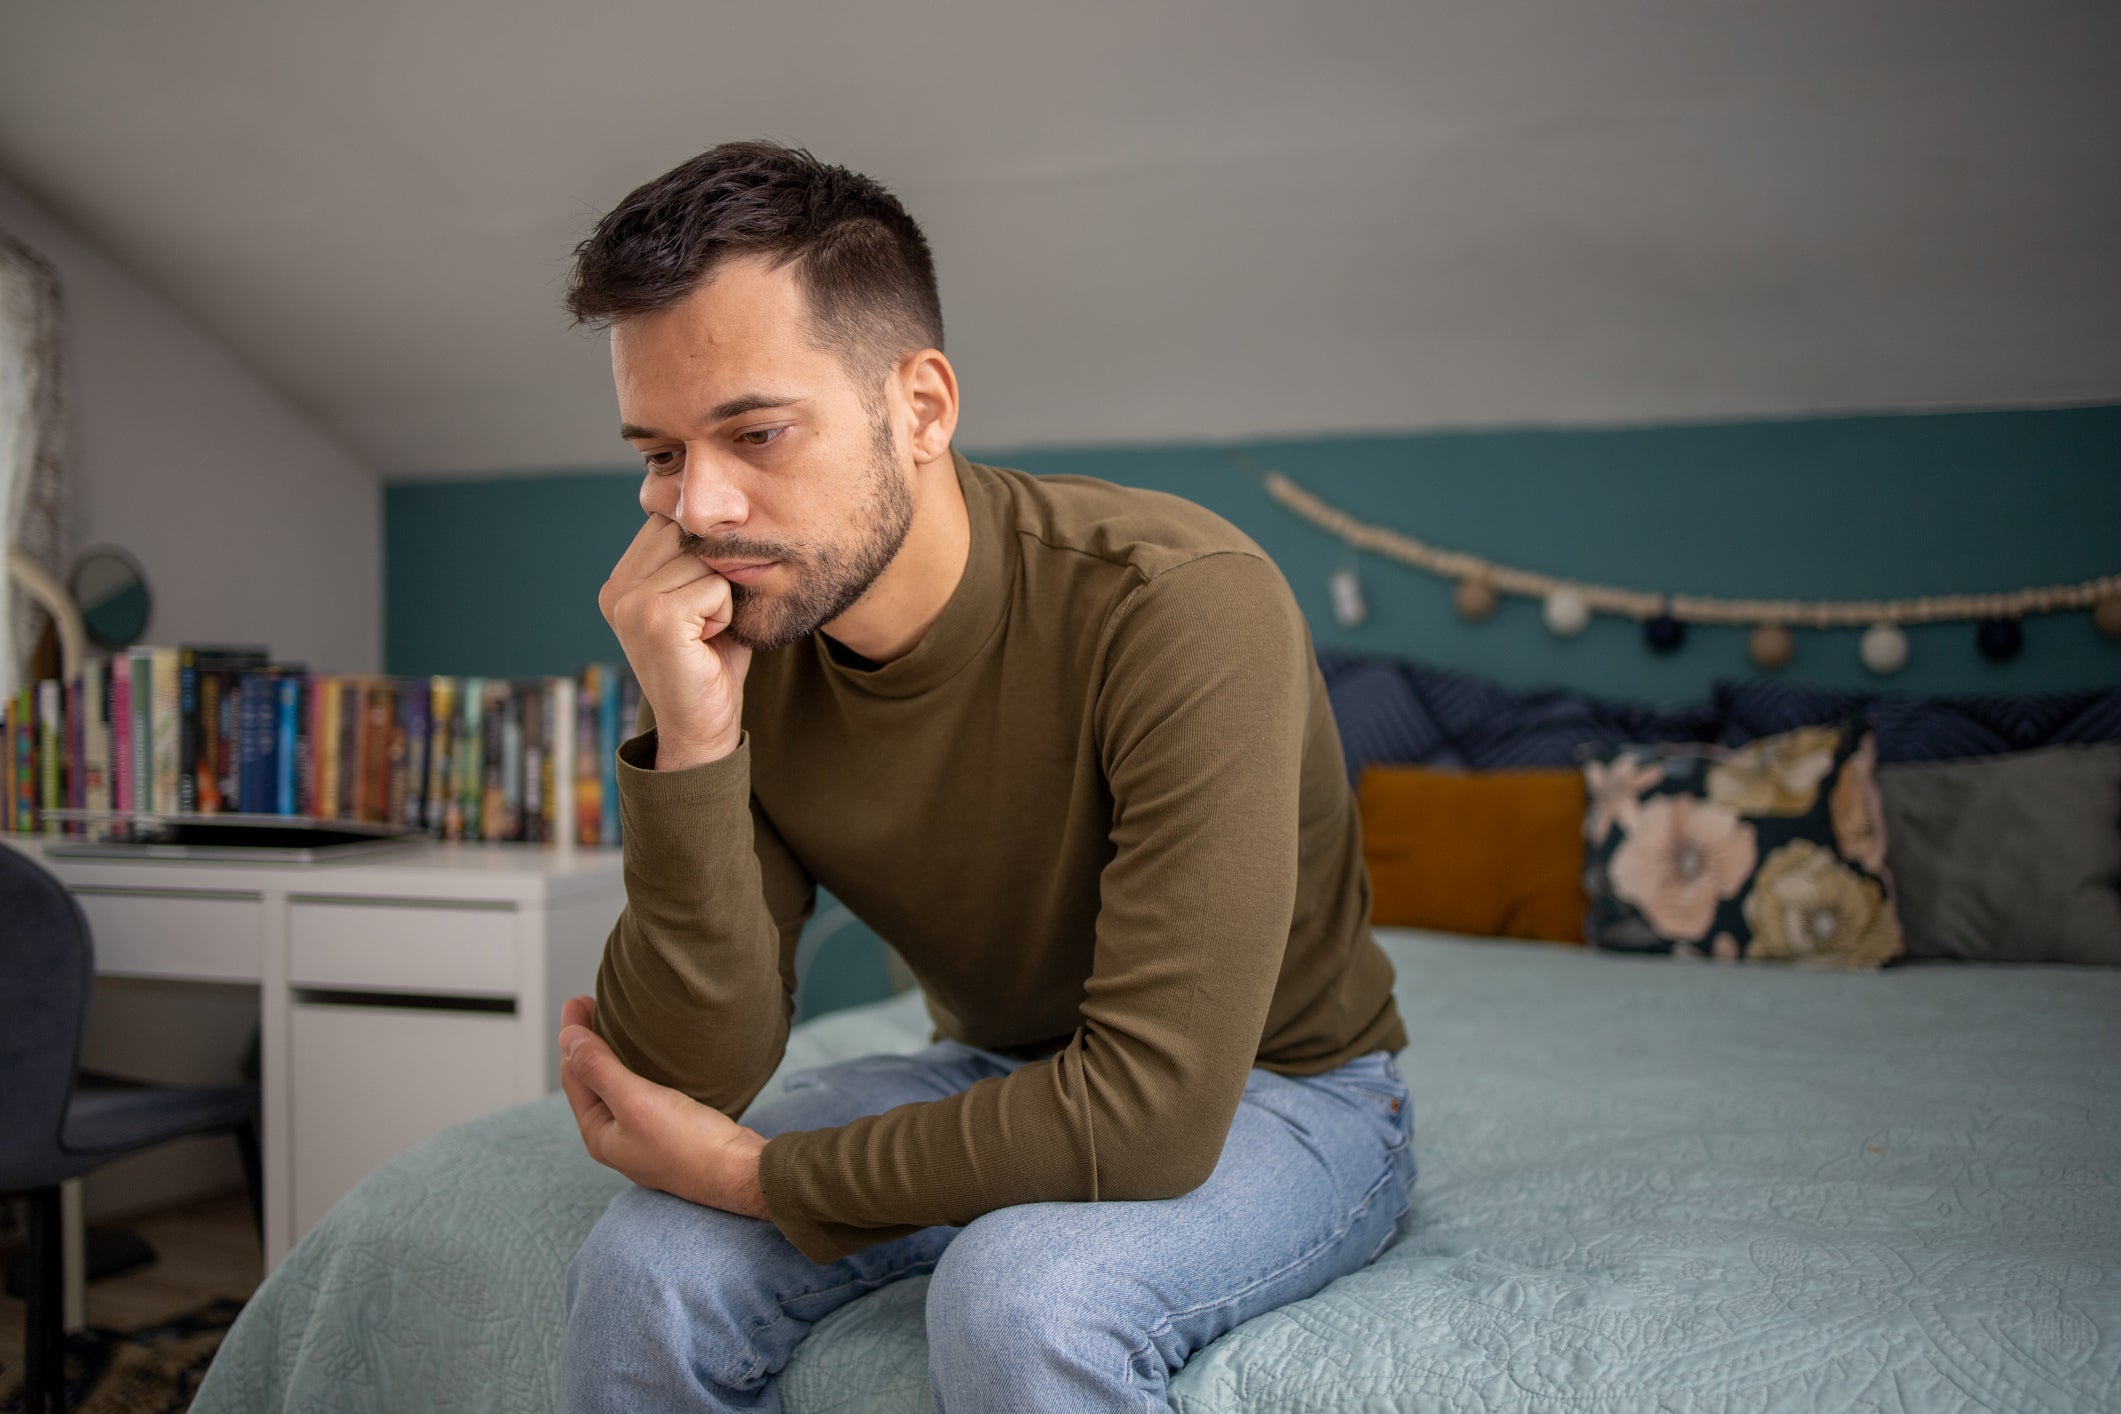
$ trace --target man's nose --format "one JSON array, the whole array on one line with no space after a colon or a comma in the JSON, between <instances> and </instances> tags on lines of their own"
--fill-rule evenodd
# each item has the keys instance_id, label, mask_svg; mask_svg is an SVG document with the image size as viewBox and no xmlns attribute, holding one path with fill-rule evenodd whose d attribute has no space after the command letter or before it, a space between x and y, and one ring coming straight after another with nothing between
<instances>
[{"instance_id":1,"label":"man's nose","mask_svg":"<svg viewBox=\"0 0 2121 1414\"><path fill-rule=\"evenodd\" d=\"M689 458L685 469L678 478L677 504L668 514L685 531L698 536L709 536L720 530L742 525L748 514L748 504L741 490L719 469L702 458Z\"/></svg>"}]
</instances>

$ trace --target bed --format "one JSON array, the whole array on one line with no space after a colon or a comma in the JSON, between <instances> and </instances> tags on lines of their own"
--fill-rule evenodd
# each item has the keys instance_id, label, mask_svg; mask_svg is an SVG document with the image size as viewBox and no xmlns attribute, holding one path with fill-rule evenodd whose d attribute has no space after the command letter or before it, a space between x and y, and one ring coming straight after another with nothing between
<instances>
[{"instance_id":1,"label":"bed","mask_svg":"<svg viewBox=\"0 0 2121 1414\"><path fill-rule=\"evenodd\" d=\"M1413 1091L1420 1177L1399 1237L1372 1266L1240 1328L1195 1355L1170 1386L1182 1414L1382 1410L2091 1410L2121 1407L2121 969L1914 964L1861 974L1623 956L1564 946L1381 929L1411 1040L1401 1063ZM551 1410L567 1259L622 1180L585 1158L563 1099L555 1095L450 1130L375 1171L344 1198L266 1281L230 1333L193 1407L200 1411ZM781 1378L788 1412L929 1409L919 1277L873 1293L821 1322ZM918 993L806 1022L794 1032L783 1069L927 1042Z\"/></svg>"}]
</instances>

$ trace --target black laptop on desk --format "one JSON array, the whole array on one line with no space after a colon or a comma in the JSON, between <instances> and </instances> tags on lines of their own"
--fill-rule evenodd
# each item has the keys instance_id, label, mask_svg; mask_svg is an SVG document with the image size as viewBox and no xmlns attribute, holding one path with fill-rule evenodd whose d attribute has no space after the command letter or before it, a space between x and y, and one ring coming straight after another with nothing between
<instances>
[{"instance_id":1,"label":"black laptop on desk","mask_svg":"<svg viewBox=\"0 0 2121 1414\"><path fill-rule=\"evenodd\" d=\"M430 835L404 826L344 820L319 820L300 817L172 818L135 828L130 838L52 838L42 844L43 856L277 862L320 862L416 848Z\"/></svg>"}]
</instances>

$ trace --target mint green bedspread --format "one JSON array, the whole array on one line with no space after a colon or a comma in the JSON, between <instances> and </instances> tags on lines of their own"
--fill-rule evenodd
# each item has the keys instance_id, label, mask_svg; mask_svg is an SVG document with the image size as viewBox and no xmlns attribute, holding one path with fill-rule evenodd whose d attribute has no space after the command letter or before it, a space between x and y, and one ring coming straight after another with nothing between
<instances>
[{"instance_id":1,"label":"mint green bedspread","mask_svg":"<svg viewBox=\"0 0 2121 1414\"><path fill-rule=\"evenodd\" d=\"M2121 1407L2121 970L1921 965L1870 976L1744 968L1382 930L1412 1041L1401 1062L1413 1091L1420 1177L1398 1240L1370 1267L1235 1331L1194 1356L1170 1390L1182 1414L1367 1410L1742 1411L2100 1410ZM193 1408L204 1414L238 1411L552 1410L565 1264L621 1180L587 1160L557 1095L452 1129L377 1170L346 1196L260 1289L229 1335ZM783 1375L789 1412L929 1409L919 1277L864 1297L818 1325ZM925 1044L928 1026L916 995L807 1022L795 1032L784 1069Z\"/></svg>"}]
</instances>

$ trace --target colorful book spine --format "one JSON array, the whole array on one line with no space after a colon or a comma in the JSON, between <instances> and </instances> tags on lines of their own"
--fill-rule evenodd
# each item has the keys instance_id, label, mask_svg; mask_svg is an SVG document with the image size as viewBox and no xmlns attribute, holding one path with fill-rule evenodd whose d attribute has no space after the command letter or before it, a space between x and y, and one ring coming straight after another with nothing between
<instances>
[{"instance_id":1,"label":"colorful book spine","mask_svg":"<svg viewBox=\"0 0 2121 1414\"><path fill-rule=\"evenodd\" d=\"M31 687L25 683L10 697L8 707L7 737L9 746L8 791L11 812L10 829L26 832L36 829L34 782L34 701Z\"/></svg>"},{"instance_id":2,"label":"colorful book spine","mask_svg":"<svg viewBox=\"0 0 2121 1414\"><path fill-rule=\"evenodd\" d=\"M428 756L428 784L424 802L424 827L439 838L458 838L450 829L460 819L451 808L451 767L454 749L456 702L455 678L437 674L429 679L429 706L432 736Z\"/></svg>"},{"instance_id":3,"label":"colorful book spine","mask_svg":"<svg viewBox=\"0 0 2121 1414\"><path fill-rule=\"evenodd\" d=\"M521 798L522 838L529 842L542 842L549 838L546 828L545 813L548 785L544 775L548 754L543 738L544 705L548 695L547 685L542 679L524 682L519 699L521 711Z\"/></svg>"},{"instance_id":4,"label":"colorful book spine","mask_svg":"<svg viewBox=\"0 0 2121 1414\"><path fill-rule=\"evenodd\" d=\"M305 679L302 709L302 739L300 744L299 814L311 818L323 818L321 770L325 755L316 745L324 738L322 723L324 695L320 689L325 676L313 674Z\"/></svg>"},{"instance_id":5,"label":"colorful book spine","mask_svg":"<svg viewBox=\"0 0 2121 1414\"><path fill-rule=\"evenodd\" d=\"M360 745L361 811L357 818L372 823L386 818L389 789L389 705L385 688L372 678L364 680L361 691L361 740Z\"/></svg>"},{"instance_id":6,"label":"colorful book spine","mask_svg":"<svg viewBox=\"0 0 2121 1414\"><path fill-rule=\"evenodd\" d=\"M152 812L155 808L152 791L153 783L152 739L149 726L152 697L152 648L136 645L127 651L130 662L128 731L131 738L130 766L131 774L130 808L136 812Z\"/></svg>"},{"instance_id":7,"label":"colorful book spine","mask_svg":"<svg viewBox=\"0 0 2121 1414\"><path fill-rule=\"evenodd\" d=\"M65 804L71 809L78 810L85 808L85 790L86 760L84 746L85 712L85 676L77 674L68 680L65 690L65 744L63 753L66 766ZM86 826L77 821L66 826L66 834L81 834Z\"/></svg>"},{"instance_id":8,"label":"colorful book spine","mask_svg":"<svg viewBox=\"0 0 2121 1414\"><path fill-rule=\"evenodd\" d=\"M340 785L338 816L345 819L357 819L361 796L359 766L361 731L361 690L358 681L343 677L338 684L339 710L339 732L336 747Z\"/></svg>"},{"instance_id":9,"label":"colorful book spine","mask_svg":"<svg viewBox=\"0 0 2121 1414\"><path fill-rule=\"evenodd\" d=\"M340 708L339 686L336 674L319 677L316 686L316 740L314 747L318 785L317 814L323 818L342 818L339 760L336 748Z\"/></svg>"},{"instance_id":10,"label":"colorful book spine","mask_svg":"<svg viewBox=\"0 0 2121 1414\"><path fill-rule=\"evenodd\" d=\"M259 792L261 745L258 722L256 679L252 673L239 673L236 678L237 726L236 798L238 813L255 813L259 807Z\"/></svg>"},{"instance_id":11,"label":"colorful book spine","mask_svg":"<svg viewBox=\"0 0 2121 1414\"><path fill-rule=\"evenodd\" d=\"M138 809L134 795L134 750L137 743L133 725L132 692L132 656L122 653L111 660L112 684L111 728L114 752L114 810L128 812Z\"/></svg>"},{"instance_id":12,"label":"colorful book spine","mask_svg":"<svg viewBox=\"0 0 2121 1414\"><path fill-rule=\"evenodd\" d=\"M549 736L552 746L550 773L552 798L550 838L565 846L578 843L576 825L577 811L576 800L577 702L574 679L567 677L554 677L548 681L548 701L551 722Z\"/></svg>"},{"instance_id":13,"label":"colorful book spine","mask_svg":"<svg viewBox=\"0 0 2121 1414\"><path fill-rule=\"evenodd\" d=\"M499 803L503 826L500 837L520 841L525 835L523 812L523 699L521 687L513 681L502 686L499 763Z\"/></svg>"},{"instance_id":14,"label":"colorful book spine","mask_svg":"<svg viewBox=\"0 0 2121 1414\"><path fill-rule=\"evenodd\" d=\"M484 840L486 743L490 716L490 690L487 678L467 678L463 734L460 739L460 770L459 789L463 799L464 838L469 841Z\"/></svg>"},{"instance_id":15,"label":"colorful book spine","mask_svg":"<svg viewBox=\"0 0 2121 1414\"><path fill-rule=\"evenodd\" d=\"M423 827L428 773L427 758L430 747L429 684L420 678L405 682L402 691L406 727L405 796L402 810L397 818L400 824L412 830Z\"/></svg>"},{"instance_id":16,"label":"colorful book spine","mask_svg":"<svg viewBox=\"0 0 2121 1414\"><path fill-rule=\"evenodd\" d=\"M599 839L603 844L618 844L619 826L615 752L619 739L620 674L616 668L606 667L600 682L598 750L601 817Z\"/></svg>"},{"instance_id":17,"label":"colorful book spine","mask_svg":"<svg viewBox=\"0 0 2121 1414\"><path fill-rule=\"evenodd\" d=\"M394 684L386 689L389 718L386 737L385 809L381 818L388 823L402 823L409 782L409 736L407 695L400 686Z\"/></svg>"},{"instance_id":18,"label":"colorful book spine","mask_svg":"<svg viewBox=\"0 0 2121 1414\"><path fill-rule=\"evenodd\" d=\"M197 764L199 753L199 706L197 652L189 646L181 646L178 651L178 735L176 755L176 806L181 813L194 813L199 809Z\"/></svg>"},{"instance_id":19,"label":"colorful book spine","mask_svg":"<svg viewBox=\"0 0 2121 1414\"><path fill-rule=\"evenodd\" d=\"M504 681L489 680L483 716L483 747L480 774L481 839L498 840L507 837L504 782L504 759L506 746L507 685Z\"/></svg>"},{"instance_id":20,"label":"colorful book spine","mask_svg":"<svg viewBox=\"0 0 2121 1414\"><path fill-rule=\"evenodd\" d=\"M46 816L43 812L63 808L61 764L61 729L63 725L61 682L56 679L42 679L37 684L37 730L38 819L44 821L44 833L56 835L58 822Z\"/></svg>"},{"instance_id":21,"label":"colorful book spine","mask_svg":"<svg viewBox=\"0 0 2121 1414\"><path fill-rule=\"evenodd\" d=\"M165 814L174 813L178 808L181 757L179 753L180 691L178 652L174 647L158 646L152 649L150 657L152 690L149 706L149 725L153 765L153 810Z\"/></svg>"},{"instance_id":22,"label":"colorful book spine","mask_svg":"<svg viewBox=\"0 0 2121 1414\"><path fill-rule=\"evenodd\" d=\"M274 761L276 770L274 808L277 813L290 816L297 813L298 733L301 687L300 676L291 674L277 679L277 713Z\"/></svg>"},{"instance_id":23,"label":"colorful book spine","mask_svg":"<svg viewBox=\"0 0 2121 1414\"><path fill-rule=\"evenodd\" d=\"M193 668L195 700L194 709L195 739L191 756L195 807L200 813L219 813L224 807L220 790L220 765L219 756L222 674L213 668L198 663L195 654Z\"/></svg>"},{"instance_id":24,"label":"colorful book spine","mask_svg":"<svg viewBox=\"0 0 2121 1414\"><path fill-rule=\"evenodd\" d=\"M91 655L83 664L84 704L82 754L84 766L84 808L91 811L111 810L110 781L109 687L108 659Z\"/></svg>"},{"instance_id":25,"label":"colorful book spine","mask_svg":"<svg viewBox=\"0 0 2121 1414\"><path fill-rule=\"evenodd\" d=\"M602 787L597 736L600 717L600 666L592 664L584 668L576 686L576 839L582 845L593 846L602 842Z\"/></svg>"},{"instance_id":26,"label":"colorful book spine","mask_svg":"<svg viewBox=\"0 0 2121 1414\"><path fill-rule=\"evenodd\" d=\"M219 725L217 748L218 793L223 811L239 812L244 808L241 793L242 731L241 672L235 669L223 669L218 672L221 683L219 694Z\"/></svg>"}]
</instances>

